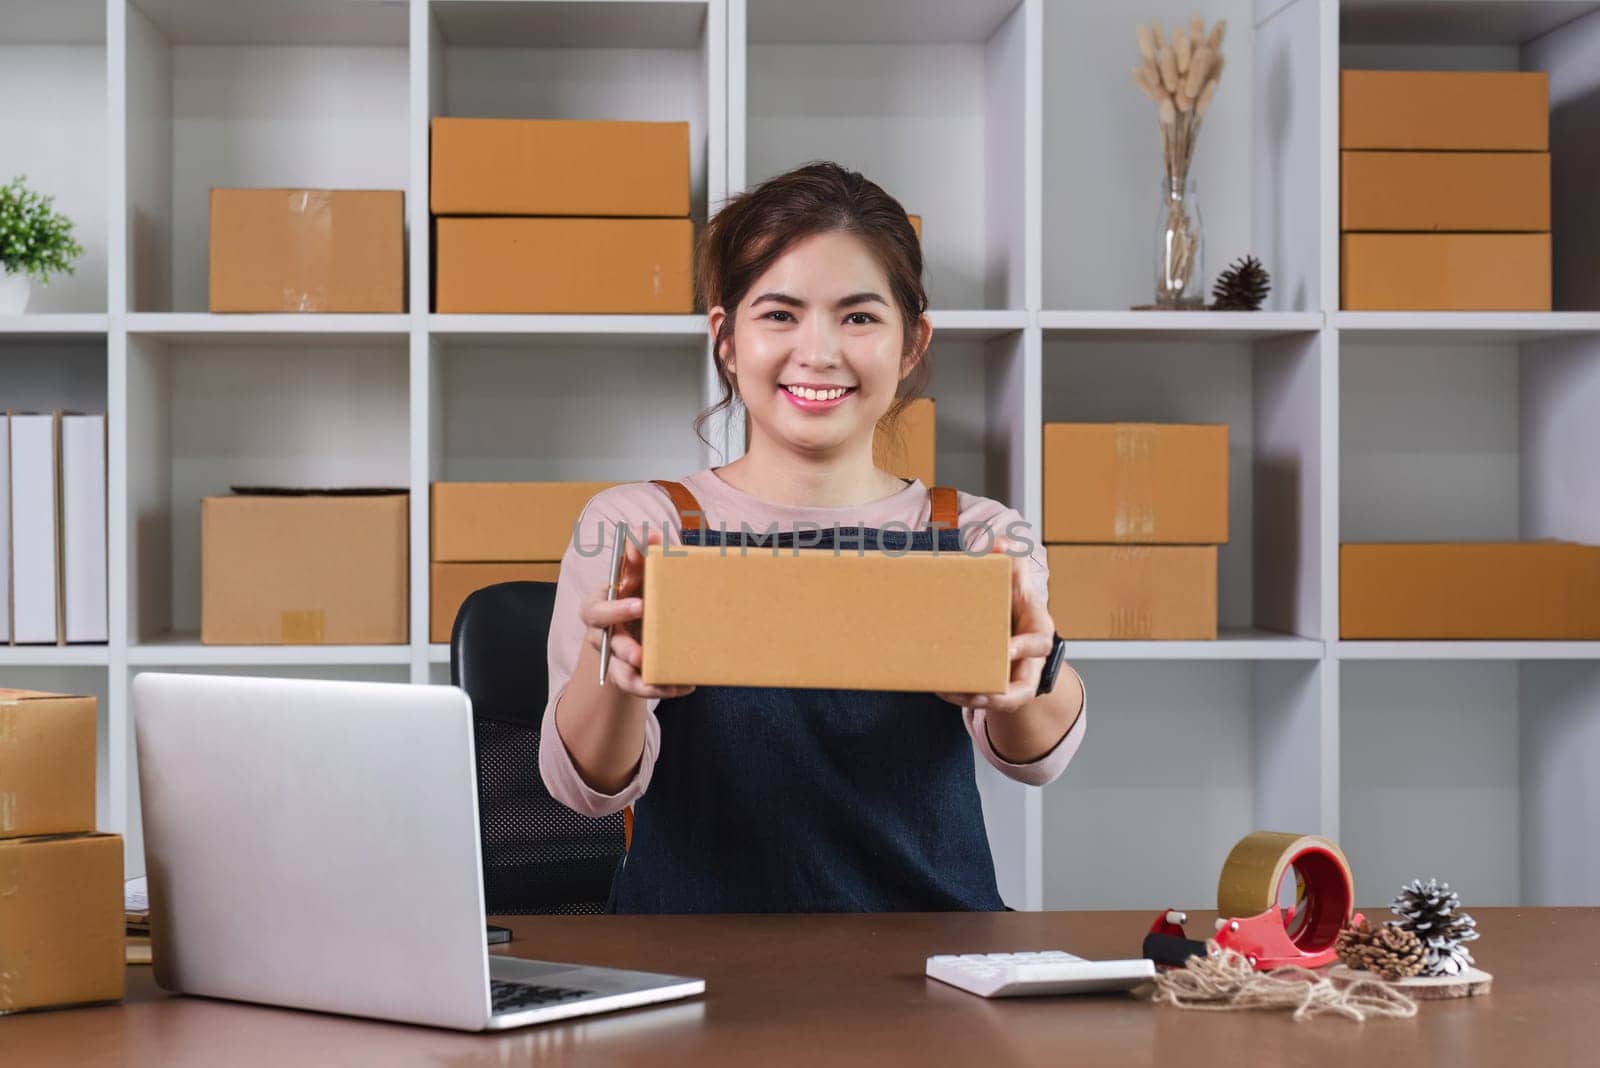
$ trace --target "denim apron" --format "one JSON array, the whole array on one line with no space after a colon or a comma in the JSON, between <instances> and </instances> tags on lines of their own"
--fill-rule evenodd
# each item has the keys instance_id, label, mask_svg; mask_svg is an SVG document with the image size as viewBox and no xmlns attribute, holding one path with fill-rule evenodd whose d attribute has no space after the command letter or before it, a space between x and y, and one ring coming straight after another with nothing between
<instances>
[{"instance_id":1,"label":"denim apron","mask_svg":"<svg viewBox=\"0 0 1600 1068\"><path fill-rule=\"evenodd\" d=\"M659 701L660 750L647 791L635 802L632 843L613 884L610 910L623 913L788 912L1002 910L975 777L973 745L959 709L932 694L795 688L700 686L684 697ZM868 550L961 552L955 490L934 488L933 531L899 532L857 527L822 531L815 549ZM679 483L658 481L674 500L683 544L793 548L795 533L753 538L706 529L693 496Z\"/></svg>"}]
</instances>

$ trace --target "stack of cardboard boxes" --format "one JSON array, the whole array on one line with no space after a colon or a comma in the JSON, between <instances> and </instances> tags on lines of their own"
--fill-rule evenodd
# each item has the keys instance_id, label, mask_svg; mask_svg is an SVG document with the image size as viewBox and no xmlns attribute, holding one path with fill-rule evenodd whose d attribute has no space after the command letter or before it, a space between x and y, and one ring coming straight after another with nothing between
<instances>
[{"instance_id":1,"label":"stack of cardboard boxes","mask_svg":"<svg viewBox=\"0 0 1600 1068\"><path fill-rule=\"evenodd\" d=\"M1044 537L1050 574L1050 610L1062 637L1081 639L1215 639L1217 635L1217 546L1228 541L1228 426L1216 425L1051 423L1044 426Z\"/></svg>"},{"instance_id":2,"label":"stack of cardboard boxes","mask_svg":"<svg viewBox=\"0 0 1600 1068\"><path fill-rule=\"evenodd\" d=\"M1551 309L1550 160L1548 149L1548 76L1543 72L1413 72L1349 70L1342 72L1341 115L1342 306L1352 310L1547 310Z\"/></svg>"},{"instance_id":3,"label":"stack of cardboard boxes","mask_svg":"<svg viewBox=\"0 0 1600 1068\"><path fill-rule=\"evenodd\" d=\"M209 309L216 313L331 312L340 313L391 313L405 311L404 193L397 190L351 190L243 188L213 188L210 195Z\"/></svg>"},{"instance_id":4,"label":"stack of cardboard boxes","mask_svg":"<svg viewBox=\"0 0 1600 1068\"><path fill-rule=\"evenodd\" d=\"M688 123L612 122L504 119L436 118L431 125L431 209L435 217L435 310L444 313L687 313L693 310Z\"/></svg>"},{"instance_id":5,"label":"stack of cardboard boxes","mask_svg":"<svg viewBox=\"0 0 1600 1068\"><path fill-rule=\"evenodd\" d=\"M201 639L204 644L404 644L408 642L409 552L408 493L398 490L295 491L260 488L202 500L202 606Z\"/></svg>"},{"instance_id":6,"label":"stack of cardboard boxes","mask_svg":"<svg viewBox=\"0 0 1600 1068\"><path fill-rule=\"evenodd\" d=\"M124 989L123 841L119 835L95 833L96 699L0 688L0 1013L121 999Z\"/></svg>"},{"instance_id":7,"label":"stack of cardboard boxes","mask_svg":"<svg viewBox=\"0 0 1600 1068\"><path fill-rule=\"evenodd\" d=\"M469 594L488 585L511 581L557 581L560 562L574 535L574 527L589 499L615 482L440 483L432 485L430 641L438 643L449 642L456 613ZM581 532L583 546L599 545L599 533L591 527Z\"/></svg>"}]
</instances>

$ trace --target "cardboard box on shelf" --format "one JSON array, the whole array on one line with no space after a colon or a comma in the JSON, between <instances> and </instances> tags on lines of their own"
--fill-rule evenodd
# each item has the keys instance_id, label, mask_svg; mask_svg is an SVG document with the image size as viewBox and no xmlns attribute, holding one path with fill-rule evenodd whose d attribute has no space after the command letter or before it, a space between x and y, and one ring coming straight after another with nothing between
<instances>
[{"instance_id":1,"label":"cardboard box on shelf","mask_svg":"<svg viewBox=\"0 0 1600 1068\"><path fill-rule=\"evenodd\" d=\"M923 235L922 230L922 219L919 214L908 214L908 218L919 241L921 241Z\"/></svg>"},{"instance_id":2,"label":"cardboard box on shelf","mask_svg":"<svg viewBox=\"0 0 1600 1068\"><path fill-rule=\"evenodd\" d=\"M1600 547L1560 541L1400 543L1345 543L1340 546L1340 635L1346 639L1531 639L1600 640Z\"/></svg>"},{"instance_id":3,"label":"cardboard box on shelf","mask_svg":"<svg viewBox=\"0 0 1600 1068\"><path fill-rule=\"evenodd\" d=\"M1348 310L1452 310L1547 311L1552 307L1551 235L1547 233L1346 233L1341 238L1341 306Z\"/></svg>"},{"instance_id":4,"label":"cardboard box on shelf","mask_svg":"<svg viewBox=\"0 0 1600 1068\"><path fill-rule=\"evenodd\" d=\"M1506 231L1541 232L1550 230L1550 155L1542 152L1438 152L1344 151L1341 155L1341 229L1348 231Z\"/></svg>"},{"instance_id":5,"label":"cardboard box on shelf","mask_svg":"<svg viewBox=\"0 0 1600 1068\"><path fill-rule=\"evenodd\" d=\"M447 563L433 562L430 569L431 590L430 642L445 643L450 641L455 618L462 604L470 594L487 586L505 582L524 581L556 582L559 577L560 563Z\"/></svg>"},{"instance_id":6,"label":"cardboard box on shelf","mask_svg":"<svg viewBox=\"0 0 1600 1068\"><path fill-rule=\"evenodd\" d=\"M689 123L437 117L431 121L431 211L437 215L688 217L690 213Z\"/></svg>"},{"instance_id":7,"label":"cardboard box on shelf","mask_svg":"<svg viewBox=\"0 0 1600 1068\"><path fill-rule=\"evenodd\" d=\"M0 895L0 1013L118 1000L124 996L125 961L124 930L123 840L113 833L11 839L0 841L0 872L5 876Z\"/></svg>"},{"instance_id":8,"label":"cardboard box on shelf","mask_svg":"<svg viewBox=\"0 0 1600 1068\"><path fill-rule=\"evenodd\" d=\"M874 463L880 468L896 476L920 479L928 487L936 485L936 403L933 397L919 397L910 402L901 414L897 433L888 435L880 425L874 436ZM752 421L747 410L745 417L745 430L747 449L750 438Z\"/></svg>"},{"instance_id":9,"label":"cardboard box on shelf","mask_svg":"<svg viewBox=\"0 0 1600 1068\"><path fill-rule=\"evenodd\" d=\"M1213 545L1047 545L1046 550L1049 569L1050 609L1058 630L1064 638L1084 640L1214 640L1217 636L1217 547Z\"/></svg>"},{"instance_id":10,"label":"cardboard box on shelf","mask_svg":"<svg viewBox=\"0 0 1600 1068\"><path fill-rule=\"evenodd\" d=\"M97 729L97 700L93 697L0 688L0 838L90 832L96 828L95 791ZM6 889L0 879L0 900Z\"/></svg>"},{"instance_id":11,"label":"cardboard box on shelf","mask_svg":"<svg viewBox=\"0 0 1600 1068\"><path fill-rule=\"evenodd\" d=\"M1228 427L1222 424L1046 423L1043 429L1044 509L1043 538L1046 543L1216 544L1228 541Z\"/></svg>"},{"instance_id":12,"label":"cardboard box on shelf","mask_svg":"<svg viewBox=\"0 0 1600 1068\"><path fill-rule=\"evenodd\" d=\"M499 218L437 218L435 308L439 313L677 314L693 312L692 258L693 226L689 219Z\"/></svg>"},{"instance_id":13,"label":"cardboard box on shelf","mask_svg":"<svg viewBox=\"0 0 1600 1068\"><path fill-rule=\"evenodd\" d=\"M202 501L202 643L209 644L400 644L408 642L408 495L404 492L334 493L245 494L207 498Z\"/></svg>"},{"instance_id":14,"label":"cardboard box on shelf","mask_svg":"<svg viewBox=\"0 0 1600 1068\"><path fill-rule=\"evenodd\" d=\"M431 520L431 556L438 562L560 562L573 537L575 527L589 499L616 482L437 482L432 485ZM585 545L593 544L598 535L593 525L582 531Z\"/></svg>"},{"instance_id":15,"label":"cardboard box on shelf","mask_svg":"<svg viewBox=\"0 0 1600 1068\"><path fill-rule=\"evenodd\" d=\"M1002 692L1009 683L1010 558L1000 553L890 553L868 543L861 552L750 547L742 552L677 544L650 547L646 555L643 678L648 683L956 692ZM691 621L715 618L717 627L692 625Z\"/></svg>"},{"instance_id":16,"label":"cardboard box on shelf","mask_svg":"<svg viewBox=\"0 0 1600 1068\"><path fill-rule=\"evenodd\" d=\"M1412 149L1545 152L1549 147L1549 84L1546 72L1341 70L1340 146L1346 149Z\"/></svg>"},{"instance_id":17,"label":"cardboard box on shelf","mask_svg":"<svg viewBox=\"0 0 1600 1068\"><path fill-rule=\"evenodd\" d=\"M210 194L210 234L209 310L214 313L329 312L404 312L405 257L403 192L385 190L243 189L214 188Z\"/></svg>"}]
</instances>

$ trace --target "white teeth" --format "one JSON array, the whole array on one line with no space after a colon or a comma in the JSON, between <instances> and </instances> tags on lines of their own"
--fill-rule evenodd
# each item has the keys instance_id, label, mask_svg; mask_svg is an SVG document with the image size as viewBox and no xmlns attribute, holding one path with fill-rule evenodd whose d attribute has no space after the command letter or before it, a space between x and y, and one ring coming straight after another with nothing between
<instances>
[{"instance_id":1,"label":"white teeth","mask_svg":"<svg viewBox=\"0 0 1600 1068\"><path fill-rule=\"evenodd\" d=\"M844 388L838 388L819 390L806 387L785 386L786 390L795 395L810 400L832 400L844 395L848 390Z\"/></svg>"}]
</instances>

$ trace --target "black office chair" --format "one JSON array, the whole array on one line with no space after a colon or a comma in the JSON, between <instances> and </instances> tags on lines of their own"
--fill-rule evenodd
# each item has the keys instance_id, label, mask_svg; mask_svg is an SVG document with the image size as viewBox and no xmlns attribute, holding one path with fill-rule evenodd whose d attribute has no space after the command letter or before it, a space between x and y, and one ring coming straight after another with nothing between
<instances>
[{"instance_id":1,"label":"black office chair","mask_svg":"<svg viewBox=\"0 0 1600 1068\"><path fill-rule=\"evenodd\" d=\"M488 914L579 914L604 912L616 869L625 851L624 814L594 819L580 815L551 798L538 771L540 724L548 696L547 643L556 587L553 583L518 581L478 589L465 599L454 621L450 649L451 682L468 693L473 708L486 905Z\"/></svg>"}]
</instances>

